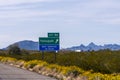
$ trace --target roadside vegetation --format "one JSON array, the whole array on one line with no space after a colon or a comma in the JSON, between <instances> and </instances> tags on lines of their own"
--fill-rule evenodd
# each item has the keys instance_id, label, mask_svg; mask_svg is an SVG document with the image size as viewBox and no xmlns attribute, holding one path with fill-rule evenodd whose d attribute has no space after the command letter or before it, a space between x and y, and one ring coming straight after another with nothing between
<instances>
[{"instance_id":1,"label":"roadside vegetation","mask_svg":"<svg viewBox=\"0 0 120 80\"><path fill-rule=\"evenodd\" d=\"M23 66L27 68L31 68L34 69L37 64L37 67L41 65L46 67L43 67L48 69L46 70L53 70L52 72L56 71L55 72L57 76L58 73L63 74L66 76L71 76L72 74L72 78L75 77L76 77L75 79L79 78L78 80L82 77L82 78L86 78L82 80L120 80L120 51L116 51L104 50L97 51L81 52L70 52L72 51L65 52L59 51L61 52L57 53L57 59L55 62L54 55L56 53L52 52L45 52L44 55L44 60L42 60L41 55L42 57L42 53L37 51L32 51L20 50L19 54L10 52L10 50L6 51L0 51L0 56L5 57L12 57L14 61L15 60L18 60L14 62L23 63L21 62L25 63L20 66ZM1 58L0 57L1 61L5 61L1 59L3 58ZM54 77L56 77L55 74ZM51 76L53 76L52 74Z\"/></svg>"}]
</instances>

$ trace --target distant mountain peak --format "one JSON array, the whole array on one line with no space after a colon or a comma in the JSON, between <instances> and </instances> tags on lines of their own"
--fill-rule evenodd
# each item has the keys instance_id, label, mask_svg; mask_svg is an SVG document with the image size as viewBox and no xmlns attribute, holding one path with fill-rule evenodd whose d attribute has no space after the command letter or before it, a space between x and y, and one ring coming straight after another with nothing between
<instances>
[{"instance_id":1,"label":"distant mountain peak","mask_svg":"<svg viewBox=\"0 0 120 80\"><path fill-rule=\"evenodd\" d=\"M80 46L81 47L85 47L82 43Z\"/></svg>"},{"instance_id":2,"label":"distant mountain peak","mask_svg":"<svg viewBox=\"0 0 120 80\"><path fill-rule=\"evenodd\" d=\"M120 50L120 45L116 44L105 44L104 46L98 45L96 45L96 44L92 42L86 46L82 44L80 46L76 46L69 48L66 49L71 50L77 51L75 50L88 51L92 51L92 50L96 51L105 49L116 50Z\"/></svg>"},{"instance_id":3,"label":"distant mountain peak","mask_svg":"<svg viewBox=\"0 0 120 80\"><path fill-rule=\"evenodd\" d=\"M9 49L9 47L13 45L17 45L19 48L29 50L38 50L38 42L37 42L30 40L25 40L17 42L13 44L12 44L6 48L3 49Z\"/></svg>"},{"instance_id":4,"label":"distant mountain peak","mask_svg":"<svg viewBox=\"0 0 120 80\"><path fill-rule=\"evenodd\" d=\"M95 45L93 42L89 43L88 47L89 46L96 46L96 43Z\"/></svg>"}]
</instances>

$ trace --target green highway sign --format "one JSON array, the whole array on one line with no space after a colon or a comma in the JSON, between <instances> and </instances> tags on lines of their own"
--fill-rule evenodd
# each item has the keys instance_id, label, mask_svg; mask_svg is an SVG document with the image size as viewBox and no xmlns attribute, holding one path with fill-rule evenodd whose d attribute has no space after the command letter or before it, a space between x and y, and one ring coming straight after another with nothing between
<instances>
[{"instance_id":1,"label":"green highway sign","mask_svg":"<svg viewBox=\"0 0 120 80\"><path fill-rule=\"evenodd\" d=\"M39 37L39 51L42 51L42 59L44 59L44 51L56 51L56 52L60 50L60 42L59 33L48 33L48 36L46 37ZM56 53L55 55L55 62L56 60Z\"/></svg>"},{"instance_id":2,"label":"green highway sign","mask_svg":"<svg viewBox=\"0 0 120 80\"><path fill-rule=\"evenodd\" d=\"M40 36L39 41L40 46L42 43L42 45L49 44L59 44L59 38L47 37L41 37Z\"/></svg>"},{"instance_id":3,"label":"green highway sign","mask_svg":"<svg viewBox=\"0 0 120 80\"><path fill-rule=\"evenodd\" d=\"M54 37L57 38L55 37L59 38L59 33L48 33L48 37Z\"/></svg>"}]
</instances>

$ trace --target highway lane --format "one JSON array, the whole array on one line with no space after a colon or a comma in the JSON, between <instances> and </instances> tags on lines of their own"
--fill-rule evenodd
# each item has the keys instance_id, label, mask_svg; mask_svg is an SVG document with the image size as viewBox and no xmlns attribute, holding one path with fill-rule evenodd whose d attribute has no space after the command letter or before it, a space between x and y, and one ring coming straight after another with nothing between
<instances>
[{"instance_id":1,"label":"highway lane","mask_svg":"<svg viewBox=\"0 0 120 80\"><path fill-rule=\"evenodd\" d=\"M8 65L0 63L0 80L56 80L58 79L54 79L49 77L44 76L34 72L30 72L30 71L18 68L17 68L13 66Z\"/></svg>"}]
</instances>

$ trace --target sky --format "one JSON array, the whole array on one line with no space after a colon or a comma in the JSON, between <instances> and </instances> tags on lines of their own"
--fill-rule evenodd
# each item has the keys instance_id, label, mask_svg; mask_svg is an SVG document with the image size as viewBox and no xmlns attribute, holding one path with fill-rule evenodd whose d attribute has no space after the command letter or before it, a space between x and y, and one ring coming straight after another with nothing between
<instances>
[{"instance_id":1,"label":"sky","mask_svg":"<svg viewBox=\"0 0 120 80\"><path fill-rule=\"evenodd\" d=\"M3 48L13 43L24 40L29 40L38 41L39 36L40 37L47 37L47 33L50 32L59 32L60 34L60 44L61 48L64 48L74 46L78 46L81 44L87 45L91 42L93 42L98 45L111 44L120 44L120 0L0 0L0 48Z\"/></svg>"}]
</instances>

